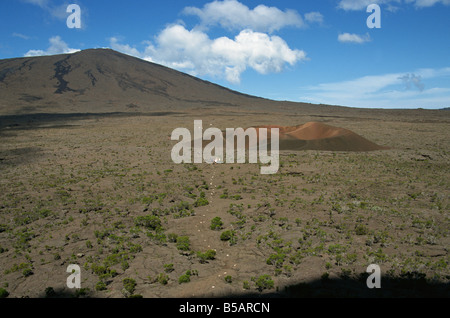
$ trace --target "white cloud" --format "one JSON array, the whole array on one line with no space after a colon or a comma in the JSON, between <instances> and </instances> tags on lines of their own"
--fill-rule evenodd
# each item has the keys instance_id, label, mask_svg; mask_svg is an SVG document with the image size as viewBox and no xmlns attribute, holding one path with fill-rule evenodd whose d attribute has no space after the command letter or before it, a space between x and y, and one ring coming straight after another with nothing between
<instances>
[{"instance_id":1,"label":"white cloud","mask_svg":"<svg viewBox=\"0 0 450 318\"><path fill-rule=\"evenodd\" d=\"M75 49L71 48L62 40L60 36L55 36L49 39L50 45L46 50L29 50L25 55L25 57L40 56L50 55L63 54L69 54L74 53L80 51L79 49Z\"/></svg>"},{"instance_id":2,"label":"white cloud","mask_svg":"<svg viewBox=\"0 0 450 318\"><path fill-rule=\"evenodd\" d=\"M317 23L322 24L324 19L323 15L319 12L309 12L311 13L307 13L303 16L305 16L305 21L309 23Z\"/></svg>"},{"instance_id":3,"label":"white cloud","mask_svg":"<svg viewBox=\"0 0 450 318\"><path fill-rule=\"evenodd\" d=\"M450 87L442 83L449 82L450 71L450 67L438 69L421 69L406 73L393 73L371 76L367 76L347 81L320 84L302 88L303 94L301 100L307 102L358 107L401 108L441 108L450 106ZM426 83L431 83L438 80L441 86L447 86L447 87L427 87Z\"/></svg>"},{"instance_id":4,"label":"white cloud","mask_svg":"<svg viewBox=\"0 0 450 318\"><path fill-rule=\"evenodd\" d=\"M369 34L368 33L364 35L360 35L348 33L343 33L338 35L338 41L344 43L354 43L361 44L367 42L369 42L371 39Z\"/></svg>"},{"instance_id":5,"label":"white cloud","mask_svg":"<svg viewBox=\"0 0 450 318\"><path fill-rule=\"evenodd\" d=\"M69 15L66 10L67 10L68 5L73 3L75 4L79 4L80 6L80 1L76 0L66 0L62 3L55 5L48 0L22 0L23 2L31 4L38 6L44 10L51 16L59 20L66 20ZM87 11L85 7L83 7L83 14L85 17Z\"/></svg>"},{"instance_id":6,"label":"white cloud","mask_svg":"<svg viewBox=\"0 0 450 318\"><path fill-rule=\"evenodd\" d=\"M36 5L40 7L45 8L48 6L49 0L21 0L24 2Z\"/></svg>"},{"instance_id":7,"label":"white cloud","mask_svg":"<svg viewBox=\"0 0 450 318\"><path fill-rule=\"evenodd\" d=\"M197 29L189 30L181 25L170 25L156 37L155 44L149 43L143 52L129 46L119 43L115 37L111 39L111 48L146 60L161 64L198 76L205 75L224 78L228 81L236 84L240 82L241 75L246 69L250 68L261 74L283 71L287 65L294 65L298 62L306 59L306 52L299 50L291 49L283 39L277 36L271 36L267 34L253 31L248 29L242 31L234 38L223 37L212 39L205 33Z\"/></svg>"},{"instance_id":8,"label":"white cloud","mask_svg":"<svg viewBox=\"0 0 450 318\"><path fill-rule=\"evenodd\" d=\"M26 40L29 40L30 38L30 37L21 33L20 33L15 32L11 34L13 35L11 36L16 37Z\"/></svg>"},{"instance_id":9,"label":"white cloud","mask_svg":"<svg viewBox=\"0 0 450 318\"><path fill-rule=\"evenodd\" d=\"M110 40L110 45L112 49L123 53L129 55L137 57L141 57L141 53L135 48L131 47L132 46L125 44L125 45L119 43L119 39L115 37L112 37L108 40Z\"/></svg>"},{"instance_id":10,"label":"white cloud","mask_svg":"<svg viewBox=\"0 0 450 318\"><path fill-rule=\"evenodd\" d=\"M183 12L188 15L193 15L199 17L203 26L220 26L224 28L234 30L251 29L257 31L270 33L281 29L285 27L303 27L306 25L301 16L296 10L287 10L283 11L275 7L270 7L263 5L259 5L253 9L250 8L236 0L226 0L222 1L214 1L206 4L202 9L195 7L186 7Z\"/></svg>"},{"instance_id":11,"label":"white cloud","mask_svg":"<svg viewBox=\"0 0 450 318\"><path fill-rule=\"evenodd\" d=\"M338 4L338 8L345 10L365 10L369 4L383 4L388 3L394 1L392 0L340 0ZM397 2L400 0L393 0Z\"/></svg>"},{"instance_id":12,"label":"white cloud","mask_svg":"<svg viewBox=\"0 0 450 318\"><path fill-rule=\"evenodd\" d=\"M382 5L386 4L389 11L395 11L398 9L397 5L404 4L411 4L418 8L422 8L429 7L433 6L437 4L450 5L450 0L340 0L338 4L338 8L348 11L349 10L365 10L369 4L373 4L371 3Z\"/></svg>"},{"instance_id":13,"label":"white cloud","mask_svg":"<svg viewBox=\"0 0 450 318\"><path fill-rule=\"evenodd\" d=\"M71 13L67 13L67 8L69 4L69 3L66 2L57 6L53 6L48 8L48 11L52 17L57 18L55 19L63 20L65 21L70 14ZM75 3L75 1L71 0L71 3ZM83 10L83 15L85 15L85 10Z\"/></svg>"},{"instance_id":14,"label":"white cloud","mask_svg":"<svg viewBox=\"0 0 450 318\"><path fill-rule=\"evenodd\" d=\"M445 5L450 5L450 0L415 0L413 4L417 7L430 7L434 5L439 3Z\"/></svg>"},{"instance_id":15,"label":"white cloud","mask_svg":"<svg viewBox=\"0 0 450 318\"><path fill-rule=\"evenodd\" d=\"M288 65L293 66L298 62L307 59L304 51L290 48L286 42L279 36L272 35L272 33L285 27L305 27L306 23L298 12L294 10L287 10L283 11L275 7L260 5L252 9L236 0L225 0L206 3L203 8L191 7L184 7L183 14L197 16L200 20L200 24L189 30L182 21L166 26L155 38L153 42L145 42L146 48L140 50L127 44L123 44L116 38L110 38L110 44L112 49L185 72L195 76L210 76L218 78L223 78L232 83L236 84L240 83L242 73L248 69L252 69L259 73L264 74L283 71ZM208 28L213 26L220 27L230 31L237 31L233 37L227 37L211 38L207 33ZM318 12L310 12L305 15L305 20L310 23L323 23L323 16Z\"/></svg>"}]
</instances>

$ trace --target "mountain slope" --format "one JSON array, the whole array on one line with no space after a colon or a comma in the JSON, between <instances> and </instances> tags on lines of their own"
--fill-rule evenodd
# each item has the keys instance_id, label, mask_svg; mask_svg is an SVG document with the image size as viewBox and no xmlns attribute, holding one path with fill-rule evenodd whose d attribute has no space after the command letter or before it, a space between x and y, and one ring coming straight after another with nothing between
<instances>
[{"instance_id":1,"label":"mountain slope","mask_svg":"<svg viewBox=\"0 0 450 318\"><path fill-rule=\"evenodd\" d=\"M0 102L0 114L41 113L98 112L148 111L200 106L239 106L263 102L263 99L239 93L166 67L116 52L109 49L90 49L72 54L0 60L0 94L2 98Z\"/></svg>"}]
</instances>

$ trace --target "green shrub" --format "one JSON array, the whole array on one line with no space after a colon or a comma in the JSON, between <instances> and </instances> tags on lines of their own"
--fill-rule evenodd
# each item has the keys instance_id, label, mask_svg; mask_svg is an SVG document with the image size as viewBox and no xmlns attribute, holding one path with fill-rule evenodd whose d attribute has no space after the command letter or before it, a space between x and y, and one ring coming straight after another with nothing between
<instances>
[{"instance_id":1,"label":"green shrub","mask_svg":"<svg viewBox=\"0 0 450 318\"><path fill-rule=\"evenodd\" d=\"M182 201L177 204L173 206L169 209L169 213L172 214L175 219L191 216L196 214L195 213L192 206L189 202L183 201Z\"/></svg>"},{"instance_id":2,"label":"green shrub","mask_svg":"<svg viewBox=\"0 0 450 318\"><path fill-rule=\"evenodd\" d=\"M148 237L154 241L155 243L160 244L165 244L167 240L167 238L165 234L163 233L158 233L154 234L153 232L149 231L145 234L147 234L147 238Z\"/></svg>"},{"instance_id":3,"label":"green shrub","mask_svg":"<svg viewBox=\"0 0 450 318\"><path fill-rule=\"evenodd\" d=\"M27 277L33 275L33 273L32 269L28 268L27 268L25 269L24 269L22 273L24 277Z\"/></svg>"},{"instance_id":4,"label":"green shrub","mask_svg":"<svg viewBox=\"0 0 450 318\"><path fill-rule=\"evenodd\" d=\"M223 223L220 217L216 217L211 220L211 224L210 226L211 230L218 230L222 229L223 225Z\"/></svg>"},{"instance_id":5,"label":"green shrub","mask_svg":"<svg viewBox=\"0 0 450 318\"><path fill-rule=\"evenodd\" d=\"M107 289L106 284L105 282L101 281L99 281L95 286L95 290L100 291L106 290Z\"/></svg>"},{"instance_id":6,"label":"green shrub","mask_svg":"<svg viewBox=\"0 0 450 318\"><path fill-rule=\"evenodd\" d=\"M359 224L355 226L355 231L356 235L367 235L369 231L367 227L368 226L366 226L362 224Z\"/></svg>"},{"instance_id":7,"label":"green shrub","mask_svg":"<svg viewBox=\"0 0 450 318\"><path fill-rule=\"evenodd\" d=\"M388 259L388 255L383 252L381 248L380 248L376 251L369 251L368 254L369 257L373 257L373 262L376 263L383 263L387 261Z\"/></svg>"},{"instance_id":8,"label":"green shrub","mask_svg":"<svg viewBox=\"0 0 450 318\"><path fill-rule=\"evenodd\" d=\"M174 233L171 233L167 235L167 238L169 242L175 243L177 241L178 235Z\"/></svg>"},{"instance_id":9,"label":"green shrub","mask_svg":"<svg viewBox=\"0 0 450 318\"><path fill-rule=\"evenodd\" d=\"M357 258L357 254L355 253L351 253L346 255L346 261L348 264L352 264L356 262Z\"/></svg>"},{"instance_id":10,"label":"green shrub","mask_svg":"<svg viewBox=\"0 0 450 318\"><path fill-rule=\"evenodd\" d=\"M178 236L177 239L176 243L177 245L177 249L181 251L189 251L190 249L190 241L188 236Z\"/></svg>"},{"instance_id":11,"label":"green shrub","mask_svg":"<svg viewBox=\"0 0 450 318\"><path fill-rule=\"evenodd\" d=\"M107 267L113 266L128 260L130 259L130 257L127 253L122 251L122 252L111 254L106 257L103 261L103 264Z\"/></svg>"},{"instance_id":12,"label":"green shrub","mask_svg":"<svg viewBox=\"0 0 450 318\"><path fill-rule=\"evenodd\" d=\"M278 268L282 266L284 262L286 255L282 253L276 253L278 254L274 254L270 255L266 262L269 265L274 265Z\"/></svg>"},{"instance_id":13,"label":"green shrub","mask_svg":"<svg viewBox=\"0 0 450 318\"><path fill-rule=\"evenodd\" d=\"M259 276L256 280L255 278L253 279L256 285L256 288L261 292L265 289L272 289L274 286L274 282L271 277L271 276L266 274Z\"/></svg>"},{"instance_id":14,"label":"green shrub","mask_svg":"<svg viewBox=\"0 0 450 318\"><path fill-rule=\"evenodd\" d=\"M4 224L0 224L0 233L4 232L4 231L8 230L9 227L8 226Z\"/></svg>"},{"instance_id":15,"label":"green shrub","mask_svg":"<svg viewBox=\"0 0 450 318\"><path fill-rule=\"evenodd\" d=\"M107 237L111 234L111 229L106 229L103 231L95 230L94 233L96 238L100 240L102 240Z\"/></svg>"},{"instance_id":16,"label":"green shrub","mask_svg":"<svg viewBox=\"0 0 450 318\"><path fill-rule=\"evenodd\" d=\"M83 297L87 296L90 290L88 289L90 288L83 288L79 289L76 289L75 294L75 296L76 298Z\"/></svg>"},{"instance_id":17,"label":"green shrub","mask_svg":"<svg viewBox=\"0 0 450 318\"><path fill-rule=\"evenodd\" d=\"M164 271L167 273L169 273L173 271L174 269L174 265L172 264L164 264Z\"/></svg>"},{"instance_id":18,"label":"green shrub","mask_svg":"<svg viewBox=\"0 0 450 318\"><path fill-rule=\"evenodd\" d=\"M227 241L231 239L234 235L233 231L229 230L227 230L223 232L222 233L220 237L221 240L223 241Z\"/></svg>"},{"instance_id":19,"label":"green shrub","mask_svg":"<svg viewBox=\"0 0 450 318\"><path fill-rule=\"evenodd\" d=\"M135 289L136 285L137 285L135 280L131 278L125 278L123 281L123 285L126 292L127 292L131 295L134 294Z\"/></svg>"},{"instance_id":20,"label":"green shrub","mask_svg":"<svg viewBox=\"0 0 450 318\"><path fill-rule=\"evenodd\" d=\"M214 259L216 255L216 251L214 250L209 250L205 253L207 258L207 259L212 260Z\"/></svg>"},{"instance_id":21,"label":"green shrub","mask_svg":"<svg viewBox=\"0 0 450 318\"><path fill-rule=\"evenodd\" d=\"M433 269L437 269L446 270L448 266L448 265L445 259L442 258L438 260L433 264L432 263L432 267Z\"/></svg>"},{"instance_id":22,"label":"green shrub","mask_svg":"<svg viewBox=\"0 0 450 318\"><path fill-rule=\"evenodd\" d=\"M164 273L160 273L157 278L157 280L161 285L165 285L167 284L169 280L169 276L168 275Z\"/></svg>"},{"instance_id":23,"label":"green shrub","mask_svg":"<svg viewBox=\"0 0 450 318\"><path fill-rule=\"evenodd\" d=\"M205 263L209 260L214 260L216 255L216 251L214 250L209 250L204 253L198 252L197 255L200 261L200 263Z\"/></svg>"},{"instance_id":24,"label":"green shrub","mask_svg":"<svg viewBox=\"0 0 450 318\"><path fill-rule=\"evenodd\" d=\"M129 243L128 246L129 244L129 249L130 253L138 253L143 251L143 249L141 245L137 244Z\"/></svg>"},{"instance_id":25,"label":"green shrub","mask_svg":"<svg viewBox=\"0 0 450 318\"><path fill-rule=\"evenodd\" d=\"M225 282L231 284L232 282L232 276L228 275L224 277Z\"/></svg>"},{"instance_id":26,"label":"green shrub","mask_svg":"<svg viewBox=\"0 0 450 318\"><path fill-rule=\"evenodd\" d=\"M195 208L196 207L205 206L209 204L209 202L206 198L202 197L198 198L194 203Z\"/></svg>"},{"instance_id":27,"label":"green shrub","mask_svg":"<svg viewBox=\"0 0 450 318\"><path fill-rule=\"evenodd\" d=\"M98 275L100 279L111 278L117 276L117 271L113 269L111 269L107 266L100 265L93 263L91 266L91 270L97 275Z\"/></svg>"},{"instance_id":28,"label":"green shrub","mask_svg":"<svg viewBox=\"0 0 450 318\"><path fill-rule=\"evenodd\" d=\"M340 254L345 252L347 248L345 246L338 244L333 244L328 247L328 252L332 254Z\"/></svg>"},{"instance_id":29,"label":"green shrub","mask_svg":"<svg viewBox=\"0 0 450 318\"><path fill-rule=\"evenodd\" d=\"M46 298L50 298L56 296L56 293L53 287L47 287L45 290L45 296Z\"/></svg>"},{"instance_id":30,"label":"green shrub","mask_svg":"<svg viewBox=\"0 0 450 318\"><path fill-rule=\"evenodd\" d=\"M145 216L140 216L135 218L135 225L138 226L142 226L148 229L155 230L157 230L161 228L161 221L159 218L159 217L152 215L149 215Z\"/></svg>"},{"instance_id":31,"label":"green shrub","mask_svg":"<svg viewBox=\"0 0 450 318\"><path fill-rule=\"evenodd\" d=\"M28 229L24 229L20 231L18 231L16 232L16 236L17 240L14 245L14 247L20 250L24 250L30 247L30 245L29 241L31 241L35 236L36 235L32 232L28 232Z\"/></svg>"},{"instance_id":32,"label":"green shrub","mask_svg":"<svg viewBox=\"0 0 450 318\"><path fill-rule=\"evenodd\" d=\"M0 288L0 299L3 298L7 298L9 296L9 292L3 288Z\"/></svg>"},{"instance_id":33,"label":"green shrub","mask_svg":"<svg viewBox=\"0 0 450 318\"><path fill-rule=\"evenodd\" d=\"M190 282L190 275L188 274L184 274L180 276L178 280L179 284L186 283Z\"/></svg>"},{"instance_id":34,"label":"green shrub","mask_svg":"<svg viewBox=\"0 0 450 318\"><path fill-rule=\"evenodd\" d=\"M123 271L124 271L130 267L128 262L125 260L124 259L121 263L121 267Z\"/></svg>"}]
</instances>

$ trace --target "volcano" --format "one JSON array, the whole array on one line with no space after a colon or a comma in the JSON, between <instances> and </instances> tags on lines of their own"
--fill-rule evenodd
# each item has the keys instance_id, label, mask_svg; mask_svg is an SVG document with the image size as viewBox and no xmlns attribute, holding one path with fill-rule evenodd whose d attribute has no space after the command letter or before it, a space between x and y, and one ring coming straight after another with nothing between
<instances>
[{"instance_id":1,"label":"volcano","mask_svg":"<svg viewBox=\"0 0 450 318\"><path fill-rule=\"evenodd\" d=\"M350 130L325 124L320 122L309 122L305 124L297 126L280 126L270 125L254 127L258 132L260 128L279 128L279 134L280 150L314 150L337 151L371 151L388 149L390 148L378 145L355 133Z\"/></svg>"},{"instance_id":2,"label":"volcano","mask_svg":"<svg viewBox=\"0 0 450 318\"><path fill-rule=\"evenodd\" d=\"M89 49L72 54L6 59L0 61L0 115L39 113L80 113L93 112L97 113L114 112L143 112L214 106L235 107L257 103L263 103L264 99L240 93L212 83L166 67L108 49Z\"/></svg>"}]
</instances>

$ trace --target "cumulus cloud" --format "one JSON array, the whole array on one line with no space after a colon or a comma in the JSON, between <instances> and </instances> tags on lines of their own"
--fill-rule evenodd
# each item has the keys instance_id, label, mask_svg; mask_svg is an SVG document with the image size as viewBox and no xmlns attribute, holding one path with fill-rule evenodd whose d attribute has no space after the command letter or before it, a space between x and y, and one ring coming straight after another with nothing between
<instances>
[{"instance_id":1,"label":"cumulus cloud","mask_svg":"<svg viewBox=\"0 0 450 318\"><path fill-rule=\"evenodd\" d=\"M183 12L184 14L197 16L201 21L201 25L206 26L220 26L227 29L234 30L251 29L257 31L270 33L281 29L285 27L304 27L305 23L301 15L296 10L287 10L283 11L275 7L270 7L263 5L259 5L253 9L250 8L236 0L225 0L223 1L214 1L206 4L203 8L191 7L186 7Z\"/></svg>"},{"instance_id":2,"label":"cumulus cloud","mask_svg":"<svg viewBox=\"0 0 450 318\"><path fill-rule=\"evenodd\" d=\"M381 5L387 5L388 10L394 11L398 8L397 5L404 4L412 4L417 8L421 8L430 7L439 4L446 5L450 5L450 0L340 0L338 4L338 8L345 10L365 10L369 4L375 3Z\"/></svg>"},{"instance_id":3,"label":"cumulus cloud","mask_svg":"<svg viewBox=\"0 0 450 318\"><path fill-rule=\"evenodd\" d=\"M68 44L62 40L60 36L55 36L49 39L50 46L45 50L29 50L25 55L25 57L40 56L50 55L63 54L69 54L81 51L78 49L69 48Z\"/></svg>"},{"instance_id":4,"label":"cumulus cloud","mask_svg":"<svg viewBox=\"0 0 450 318\"><path fill-rule=\"evenodd\" d=\"M249 68L261 74L283 71L287 65L294 65L298 62L306 59L306 52L289 48L286 42L280 37L247 29L243 30L233 38L223 37L212 39L204 32L198 29L188 30L184 26L177 24L166 27L156 38L154 44L150 42L142 52L128 45L119 43L115 37L110 39L111 48L143 59L168 66L197 76L204 75L224 78L231 83L239 84L242 73Z\"/></svg>"},{"instance_id":5,"label":"cumulus cloud","mask_svg":"<svg viewBox=\"0 0 450 318\"><path fill-rule=\"evenodd\" d=\"M149 61L160 64L197 76L208 76L226 79L229 83L240 84L242 73L250 69L262 74L281 72L288 67L307 59L305 51L291 48L281 37L272 34L283 27L306 27L305 21L309 23L323 23L323 16L318 12L311 12L305 15L305 19L295 10L287 10L283 11L275 7L260 5L252 9L236 0L225 0L207 3L203 8L187 7L183 10L183 14L197 16L200 20L200 24L189 30L182 21L167 26L156 36L152 42L145 42L145 48L141 49L123 43L116 37L110 38L110 45L112 49ZM211 38L207 32L211 26L222 27L234 35Z\"/></svg>"},{"instance_id":6,"label":"cumulus cloud","mask_svg":"<svg viewBox=\"0 0 450 318\"><path fill-rule=\"evenodd\" d=\"M361 35L348 33L342 33L338 35L338 41L344 43L354 43L361 44L367 42L369 42L371 39L369 34L367 32L365 35Z\"/></svg>"},{"instance_id":7,"label":"cumulus cloud","mask_svg":"<svg viewBox=\"0 0 450 318\"><path fill-rule=\"evenodd\" d=\"M236 0L228 0L220 1L216 0L205 4L203 8L191 7L184 7L183 14L200 18L200 23L192 29L187 29L183 22L179 22L169 25L156 36L153 42L147 42L145 49L141 51L127 44L123 44L116 38L110 38L110 44L112 49L185 72L195 76L209 76L223 78L232 83L236 84L240 83L242 73L248 69L252 69L259 73L264 74L283 71L287 66L292 66L299 62L307 59L305 51L290 48L282 38L272 33L286 27L294 27L301 28L307 26L307 23L323 23L323 15L319 12L312 12L305 14L304 18L295 10L287 10L283 11L275 7L259 5L252 9ZM209 28L216 26L234 33L234 37L225 36L211 39L207 32Z\"/></svg>"},{"instance_id":8,"label":"cumulus cloud","mask_svg":"<svg viewBox=\"0 0 450 318\"><path fill-rule=\"evenodd\" d=\"M242 73L248 69L252 69L261 74L280 72L286 68L307 59L305 51L295 49L291 49L282 38L272 33L285 27L306 27L305 21L309 23L323 23L323 16L318 12L311 12L305 15L305 19L295 10L287 10L283 11L275 7L260 5L252 9L236 0L215 1L205 4L203 8L191 7L185 7L183 11L185 15L197 16L201 22L192 29L187 28L182 20L165 27L152 41L145 41L145 47L140 49L123 43L116 37L110 38L110 45L112 49L152 62L164 65L195 76L208 76L225 79L229 82L235 84L240 83ZM209 27L222 27L233 35L214 38L208 36Z\"/></svg>"}]
</instances>

